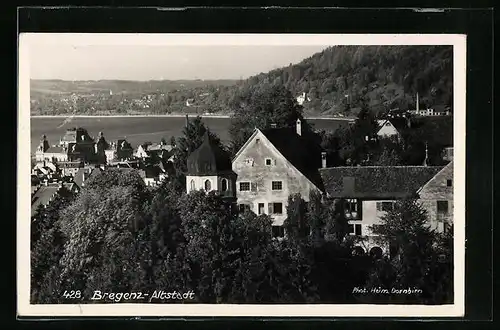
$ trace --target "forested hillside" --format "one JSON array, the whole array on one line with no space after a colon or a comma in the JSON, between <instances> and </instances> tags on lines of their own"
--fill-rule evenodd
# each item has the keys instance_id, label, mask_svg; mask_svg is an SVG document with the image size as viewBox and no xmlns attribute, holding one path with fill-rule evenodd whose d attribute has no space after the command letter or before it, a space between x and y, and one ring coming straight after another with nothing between
<instances>
[{"instance_id":1,"label":"forested hillside","mask_svg":"<svg viewBox=\"0 0 500 330\"><path fill-rule=\"evenodd\" d=\"M360 108L363 98L374 111L398 107L403 109L414 108L416 93L419 93L421 107L440 105L452 106L453 76L453 51L451 46L334 46L312 56L297 64L254 76L239 85L239 92L263 87L267 84L282 84L296 96L305 92L309 96L303 104L306 114L321 114L342 112L351 109Z\"/></svg>"},{"instance_id":2,"label":"forested hillside","mask_svg":"<svg viewBox=\"0 0 500 330\"><path fill-rule=\"evenodd\" d=\"M256 94L274 85L285 86L295 98L306 93L303 112L308 115L356 114L363 102L367 102L370 109L376 112L393 108L410 109L415 108L415 98L418 91L421 108L443 105L452 107L453 73L453 51L451 46L332 46L296 64L256 75L242 81L165 81L133 82L102 81L90 82L32 81L32 114L113 114L118 113L125 114L208 113L231 113Z\"/></svg>"}]
</instances>

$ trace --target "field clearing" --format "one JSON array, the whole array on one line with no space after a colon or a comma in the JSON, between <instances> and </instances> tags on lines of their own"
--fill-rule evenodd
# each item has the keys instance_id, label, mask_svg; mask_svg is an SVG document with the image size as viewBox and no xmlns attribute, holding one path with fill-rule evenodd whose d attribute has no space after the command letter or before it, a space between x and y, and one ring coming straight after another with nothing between
<instances>
[{"instance_id":1,"label":"field clearing","mask_svg":"<svg viewBox=\"0 0 500 330\"><path fill-rule=\"evenodd\" d=\"M60 138L64 135L66 129L74 127L81 127L86 128L91 136L97 137L99 132L103 132L107 141L111 141L122 138L126 138L131 143L134 148L138 145L147 141L158 142L163 138L169 139L173 136L180 136L185 123L185 117L137 117L134 116L130 117L32 117L30 121L31 123L31 132L30 136L31 140L31 153L35 152L41 137L44 133L51 145L58 143ZM228 129L230 125L230 118L224 118L204 117L203 122L224 141L229 141ZM347 121L343 120L327 119L309 119L308 122L314 125L315 128L322 129L335 130L342 125L347 125Z\"/></svg>"}]
</instances>

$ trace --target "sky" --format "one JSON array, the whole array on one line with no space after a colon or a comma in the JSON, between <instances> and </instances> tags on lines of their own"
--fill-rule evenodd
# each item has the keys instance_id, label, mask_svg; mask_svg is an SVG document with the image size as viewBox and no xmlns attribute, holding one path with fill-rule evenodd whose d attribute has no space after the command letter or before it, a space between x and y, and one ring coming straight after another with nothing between
<instances>
[{"instance_id":1,"label":"sky","mask_svg":"<svg viewBox=\"0 0 500 330\"><path fill-rule=\"evenodd\" d=\"M96 80L105 79L132 80L229 79L244 79L250 76L299 62L308 57L328 47L327 45L265 45L259 46L229 45L203 46L179 45L175 46L155 45L82 45L78 46L63 44L38 44L30 46L30 79Z\"/></svg>"}]
</instances>

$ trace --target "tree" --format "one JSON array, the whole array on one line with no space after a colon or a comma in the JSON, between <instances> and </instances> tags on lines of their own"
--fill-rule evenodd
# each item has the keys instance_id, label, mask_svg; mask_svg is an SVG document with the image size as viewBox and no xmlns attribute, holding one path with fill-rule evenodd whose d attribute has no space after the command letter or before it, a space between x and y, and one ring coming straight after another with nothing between
<instances>
[{"instance_id":1,"label":"tree","mask_svg":"<svg viewBox=\"0 0 500 330\"><path fill-rule=\"evenodd\" d=\"M281 85L274 85L272 86L262 86L258 88L241 93L238 97L239 101L235 110L231 117L231 125L229 129L232 144L231 149L234 154L242 146L251 135L255 128L265 129L270 127L272 123L279 127L286 127L295 125L297 119L301 119L304 126L307 123L303 120L302 111L302 107L298 105L291 92Z\"/></svg>"},{"instance_id":2,"label":"tree","mask_svg":"<svg viewBox=\"0 0 500 330\"><path fill-rule=\"evenodd\" d=\"M307 213L307 217L311 228L311 237L312 241L315 246L321 245L324 241L325 237L327 218L327 211L322 200L322 197L320 192L313 190L310 193Z\"/></svg>"},{"instance_id":3,"label":"tree","mask_svg":"<svg viewBox=\"0 0 500 330\"><path fill-rule=\"evenodd\" d=\"M207 130L212 143L217 144L222 150L226 150L219 137L208 129L204 124L201 117L197 116L195 119L189 120L186 126L183 130L182 136L178 137L173 144L173 151L174 160L173 167L174 171L171 176L170 182L175 186L178 192L185 190L185 177L187 170L187 161L189 154L198 148L202 144L205 133Z\"/></svg>"},{"instance_id":4,"label":"tree","mask_svg":"<svg viewBox=\"0 0 500 330\"><path fill-rule=\"evenodd\" d=\"M325 233L329 240L337 241L337 244L341 244L348 232L348 221L345 215L344 205L346 201L343 199L338 199L326 202L326 220Z\"/></svg>"},{"instance_id":5,"label":"tree","mask_svg":"<svg viewBox=\"0 0 500 330\"><path fill-rule=\"evenodd\" d=\"M398 166L403 165L402 161L398 154L396 150L387 148L384 148L382 152L375 161L373 165L380 166Z\"/></svg>"},{"instance_id":6,"label":"tree","mask_svg":"<svg viewBox=\"0 0 500 330\"><path fill-rule=\"evenodd\" d=\"M377 263L369 279L369 285L382 286L399 289L416 288L423 290L422 295L396 295L392 298L401 301L425 301L433 296L434 286L429 277L434 271L436 256L435 244L436 240L436 233L429 228L427 213L417 201L409 199L396 202L393 209L381 218L381 225L372 228L374 233L380 235L381 243L391 246L394 252L391 259L383 259Z\"/></svg>"},{"instance_id":7,"label":"tree","mask_svg":"<svg viewBox=\"0 0 500 330\"><path fill-rule=\"evenodd\" d=\"M293 194L288 197L287 210L287 217L284 222L284 226L286 234L288 239L293 240L301 240L306 238L309 236L310 228L306 217L307 213L307 207L305 202L301 197L300 193L296 194Z\"/></svg>"},{"instance_id":8,"label":"tree","mask_svg":"<svg viewBox=\"0 0 500 330\"><path fill-rule=\"evenodd\" d=\"M143 274L149 270L144 269L144 250L146 242L142 237L145 225L143 210L144 200L146 196L144 184L136 171L126 171L115 169L108 169L96 175L92 175L86 182L86 186L79 194L73 203L65 209L61 216L61 231L67 239L64 246L64 254L60 260L63 267L61 276L65 281L65 285L70 285L74 287L85 288L85 294L90 296L94 290L110 290L114 291L127 290L139 286L149 281Z\"/></svg>"},{"instance_id":9,"label":"tree","mask_svg":"<svg viewBox=\"0 0 500 330\"><path fill-rule=\"evenodd\" d=\"M59 226L60 211L67 207L71 201L71 197L65 193L57 195L55 199L46 208L40 207L32 219L32 223L31 230L32 234L31 243L31 299L32 303L49 303L59 301L60 293L57 285L57 276L61 271L59 263L64 251L64 247L65 238Z\"/></svg>"}]
</instances>

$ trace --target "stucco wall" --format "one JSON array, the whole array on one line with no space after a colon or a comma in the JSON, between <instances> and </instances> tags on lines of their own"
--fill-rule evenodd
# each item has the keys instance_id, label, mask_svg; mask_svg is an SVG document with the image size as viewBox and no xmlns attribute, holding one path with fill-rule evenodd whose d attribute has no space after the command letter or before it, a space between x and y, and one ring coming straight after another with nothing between
<instances>
[{"instance_id":1,"label":"stucco wall","mask_svg":"<svg viewBox=\"0 0 500 330\"><path fill-rule=\"evenodd\" d=\"M222 180L225 179L228 181L228 190L224 193L228 196L233 196L234 198L235 193L236 181L233 175L223 173L218 176L186 176L186 192L189 193L190 191L191 180L194 180L195 184L195 190L199 190L204 189L205 180L210 180L211 184L211 190L216 190L221 191L222 187Z\"/></svg>"},{"instance_id":2,"label":"stucco wall","mask_svg":"<svg viewBox=\"0 0 500 330\"><path fill-rule=\"evenodd\" d=\"M309 201L309 193L311 189L317 189L310 181L297 170L283 157L275 151L271 143L259 132L248 144L245 149L241 152L233 162L233 170L237 175L236 191L238 204L250 204L253 212L258 213L258 203L264 203L264 213L268 214L268 203L283 203L283 213L280 215L272 215L275 225L282 225L286 217L286 210L287 200L290 194L296 193L300 193L303 199ZM256 191L239 191L239 182L248 182L256 184ZM272 181L282 181L282 190L278 191L271 190ZM270 158L272 165L268 166L265 162L266 158ZM247 163L246 159L253 159L253 163Z\"/></svg>"},{"instance_id":3,"label":"stucco wall","mask_svg":"<svg viewBox=\"0 0 500 330\"><path fill-rule=\"evenodd\" d=\"M419 193L419 202L427 211L431 227L432 228L440 232L444 231L444 225L446 222L451 223L453 222L453 188L454 184L453 177L453 163L450 163L431 180L425 185ZM438 210L437 207L438 201L448 201L448 214L438 214ZM448 186L448 180L451 180L451 186Z\"/></svg>"},{"instance_id":4,"label":"stucco wall","mask_svg":"<svg viewBox=\"0 0 500 330\"><path fill-rule=\"evenodd\" d=\"M378 136L387 137L394 136L398 135L398 133L394 126L391 124L382 126L378 132L377 133Z\"/></svg>"}]
</instances>

